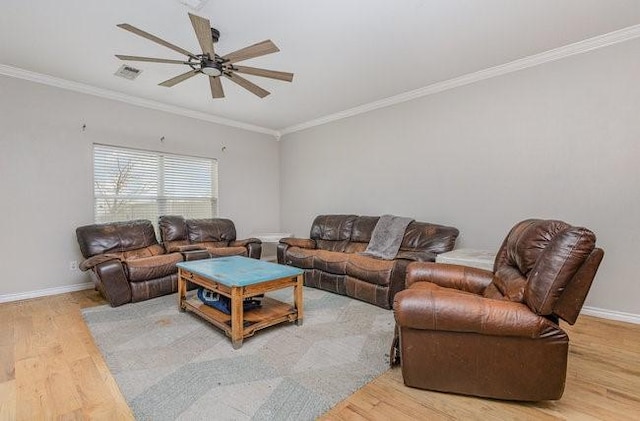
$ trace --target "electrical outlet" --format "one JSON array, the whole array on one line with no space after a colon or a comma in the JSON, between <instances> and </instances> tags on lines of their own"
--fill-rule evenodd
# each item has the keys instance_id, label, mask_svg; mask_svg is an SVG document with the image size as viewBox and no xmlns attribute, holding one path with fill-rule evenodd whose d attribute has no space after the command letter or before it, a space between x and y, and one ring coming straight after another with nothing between
<instances>
[{"instance_id":1,"label":"electrical outlet","mask_svg":"<svg viewBox=\"0 0 640 421\"><path fill-rule=\"evenodd\" d=\"M70 261L69 266L70 271L75 271L79 270L78 265L78 261L74 260L75 261Z\"/></svg>"}]
</instances>

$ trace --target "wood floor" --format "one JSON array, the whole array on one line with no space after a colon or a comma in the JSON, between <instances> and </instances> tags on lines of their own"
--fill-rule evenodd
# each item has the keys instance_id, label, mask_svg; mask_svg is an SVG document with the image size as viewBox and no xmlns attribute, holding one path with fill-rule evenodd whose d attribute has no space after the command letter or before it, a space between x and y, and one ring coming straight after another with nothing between
<instances>
[{"instance_id":1,"label":"wood floor","mask_svg":"<svg viewBox=\"0 0 640 421\"><path fill-rule=\"evenodd\" d=\"M566 389L563 398L558 401L535 403L514 403L445 394L408 388L403 385L400 369L390 370L361 389L323 416L323 420L436 420L441 419L596 420L640 420L640 326L583 316L574 327L566 326L571 340ZM105 303L94 290L73 293L0 305L0 420L81 419L127 420L133 417L80 315L80 309Z\"/></svg>"}]
</instances>

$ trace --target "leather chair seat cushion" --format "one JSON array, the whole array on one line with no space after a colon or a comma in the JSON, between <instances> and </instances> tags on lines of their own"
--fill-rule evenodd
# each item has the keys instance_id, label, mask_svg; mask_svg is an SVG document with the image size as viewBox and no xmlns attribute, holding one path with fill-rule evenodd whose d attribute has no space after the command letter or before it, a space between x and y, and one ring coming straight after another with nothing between
<instances>
[{"instance_id":1,"label":"leather chair seat cushion","mask_svg":"<svg viewBox=\"0 0 640 421\"><path fill-rule=\"evenodd\" d=\"M338 275L346 275L346 267L351 255L349 253L335 252L323 250L317 250L314 256L313 263L313 268L326 272Z\"/></svg>"},{"instance_id":2,"label":"leather chair seat cushion","mask_svg":"<svg viewBox=\"0 0 640 421\"><path fill-rule=\"evenodd\" d=\"M183 261L181 253L171 253L162 255L126 260L125 262L127 269L129 281L134 282L138 282L166 276L173 274L177 272L176 263Z\"/></svg>"},{"instance_id":3,"label":"leather chair seat cushion","mask_svg":"<svg viewBox=\"0 0 640 421\"><path fill-rule=\"evenodd\" d=\"M207 246L206 249L211 255L213 257L237 256L241 256L248 257L248 252L246 247L215 247Z\"/></svg>"},{"instance_id":4,"label":"leather chair seat cushion","mask_svg":"<svg viewBox=\"0 0 640 421\"><path fill-rule=\"evenodd\" d=\"M367 282L373 284L386 286L389 285L393 269L395 265L395 261L391 260L384 260L357 254L349 254L349 260L346 267L347 275Z\"/></svg>"}]
</instances>

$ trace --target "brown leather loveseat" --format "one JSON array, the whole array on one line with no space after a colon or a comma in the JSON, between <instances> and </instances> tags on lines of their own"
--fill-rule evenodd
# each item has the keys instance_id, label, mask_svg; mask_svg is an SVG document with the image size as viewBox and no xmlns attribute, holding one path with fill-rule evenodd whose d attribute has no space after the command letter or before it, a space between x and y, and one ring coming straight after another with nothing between
<instances>
[{"instance_id":1,"label":"brown leather loveseat","mask_svg":"<svg viewBox=\"0 0 640 421\"><path fill-rule=\"evenodd\" d=\"M379 218L375 216L337 215L319 215L313 221L309 239L291 238L282 238L278 246L278 263L295 266L304 270L305 285L327 290L368 302L384 308L391 308L395 294L404 288L406 267L411 261L434 261L437 254L452 250L459 232L456 228L413 221L406 228L400 249L394 260L384 260L359 254L365 251Z\"/></svg>"},{"instance_id":2,"label":"brown leather loveseat","mask_svg":"<svg viewBox=\"0 0 640 421\"><path fill-rule=\"evenodd\" d=\"M172 293L177 291L177 270L176 263L183 261L183 255L179 252L167 253L162 245L158 243L152 223L147 220L135 220L131 221L89 225L76 228L76 234L81 252L85 259L79 267L84 271L91 270L90 274L96 287L113 307L130 302L136 302Z\"/></svg>"},{"instance_id":3,"label":"brown leather loveseat","mask_svg":"<svg viewBox=\"0 0 640 421\"><path fill-rule=\"evenodd\" d=\"M493 272L469 267L448 264L416 263L409 265L407 276L407 289L396 295L394 309L400 336L400 357L405 385L418 388L501 399L532 401L558 399L563 395L566 374L569 339L558 323L560 318L571 324L575 323L604 254L602 249L595 247L596 238L592 231L582 227L575 227L560 221L531 219L523 221L514 226L504 241L496 257Z\"/></svg>"},{"instance_id":4,"label":"brown leather loveseat","mask_svg":"<svg viewBox=\"0 0 640 421\"><path fill-rule=\"evenodd\" d=\"M206 250L210 257L219 257L236 255L260 259L262 248L261 240L254 238L236 240L236 231L234 223L229 219L222 218L186 219L182 216L168 215L159 217L159 224L161 240L168 252L181 251Z\"/></svg>"}]
</instances>

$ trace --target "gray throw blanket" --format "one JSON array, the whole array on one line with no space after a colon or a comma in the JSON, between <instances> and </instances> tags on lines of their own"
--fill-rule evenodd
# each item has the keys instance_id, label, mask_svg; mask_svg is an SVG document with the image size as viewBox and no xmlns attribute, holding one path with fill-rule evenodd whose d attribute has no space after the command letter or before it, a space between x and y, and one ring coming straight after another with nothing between
<instances>
[{"instance_id":1,"label":"gray throw blanket","mask_svg":"<svg viewBox=\"0 0 640 421\"><path fill-rule=\"evenodd\" d=\"M389 260L394 259L398 252L402 242L406 228L414 219L389 215L382 215L376 225L372 233L372 237L366 249L362 254Z\"/></svg>"}]
</instances>

